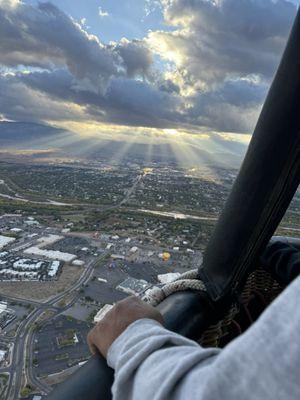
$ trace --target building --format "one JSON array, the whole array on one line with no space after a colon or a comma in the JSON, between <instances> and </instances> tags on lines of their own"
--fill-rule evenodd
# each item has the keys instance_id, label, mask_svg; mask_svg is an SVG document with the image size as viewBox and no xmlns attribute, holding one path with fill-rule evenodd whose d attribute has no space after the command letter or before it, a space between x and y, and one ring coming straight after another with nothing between
<instances>
[{"instance_id":1,"label":"building","mask_svg":"<svg viewBox=\"0 0 300 400\"><path fill-rule=\"evenodd\" d=\"M125 260L125 256L123 255L116 254L112 254L111 257L113 260Z\"/></svg>"},{"instance_id":2,"label":"building","mask_svg":"<svg viewBox=\"0 0 300 400\"><path fill-rule=\"evenodd\" d=\"M12 321L16 318L14 314L13 310L9 309L7 303L5 302L0 302L0 332Z\"/></svg>"},{"instance_id":3,"label":"building","mask_svg":"<svg viewBox=\"0 0 300 400\"><path fill-rule=\"evenodd\" d=\"M72 263L72 265L78 266L82 266L86 263L84 261L76 259L76 261L75 259Z\"/></svg>"},{"instance_id":4,"label":"building","mask_svg":"<svg viewBox=\"0 0 300 400\"><path fill-rule=\"evenodd\" d=\"M103 318L110 310L113 306L110 304L105 304L97 313L94 318L94 323L98 323L99 321L103 319Z\"/></svg>"},{"instance_id":5,"label":"building","mask_svg":"<svg viewBox=\"0 0 300 400\"><path fill-rule=\"evenodd\" d=\"M188 248L186 251L187 253L194 254L194 250Z\"/></svg>"},{"instance_id":6,"label":"building","mask_svg":"<svg viewBox=\"0 0 300 400\"><path fill-rule=\"evenodd\" d=\"M38 259L28 258L23 258L17 255L13 252L0 252L0 280L6 280L4 281L15 280L44 280L55 277L58 273L61 265L60 261L51 261Z\"/></svg>"},{"instance_id":7,"label":"building","mask_svg":"<svg viewBox=\"0 0 300 400\"><path fill-rule=\"evenodd\" d=\"M145 280L132 278L130 277L125 280L119 284L115 289L120 290L130 295L137 295L145 291L151 287L152 285L146 281Z\"/></svg>"},{"instance_id":8,"label":"building","mask_svg":"<svg viewBox=\"0 0 300 400\"><path fill-rule=\"evenodd\" d=\"M1 363L5 360L6 354L7 352L4 350L0 349L0 363Z\"/></svg>"},{"instance_id":9,"label":"building","mask_svg":"<svg viewBox=\"0 0 300 400\"><path fill-rule=\"evenodd\" d=\"M69 263L76 259L77 257L76 255L59 251L51 250L45 250L34 246L24 250L24 253L43 257L54 260L57 260Z\"/></svg>"},{"instance_id":10,"label":"building","mask_svg":"<svg viewBox=\"0 0 300 400\"><path fill-rule=\"evenodd\" d=\"M39 245L40 249L42 247L48 246L57 242L58 241L63 239L65 237L61 236L52 234L50 234L46 236L41 237L36 241L40 243Z\"/></svg>"},{"instance_id":11,"label":"building","mask_svg":"<svg viewBox=\"0 0 300 400\"><path fill-rule=\"evenodd\" d=\"M5 311L6 313L7 307L7 303L5 302L0 302L0 317Z\"/></svg>"},{"instance_id":12,"label":"building","mask_svg":"<svg viewBox=\"0 0 300 400\"><path fill-rule=\"evenodd\" d=\"M16 240L15 239L15 238L5 236L1 235L0 236L0 250L10 243Z\"/></svg>"},{"instance_id":13,"label":"building","mask_svg":"<svg viewBox=\"0 0 300 400\"><path fill-rule=\"evenodd\" d=\"M34 226L39 225L39 222L33 219L34 220L29 219L23 222L25 223L25 224L29 226Z\"/></svg>"},{"instance_id":14,"label":"building","mask_svg":"<svg viewBox=\"0 0 300 400\"><path fill-rule=\"evenodd\" d=\"M181 274L179 273L167 273L165 274L161 274L157 275L157 278L160 283L165 284L175 281L176 279L180 277Z\"/></svg>"},{"instance_id":15,"label":"building","mask_svg":"<svg viewBox=\"0 0 300 400\"><path fill-rule=\"evenodd\" d=\"M57 275L61 264L60 263L59 261L53 261L51 264L50 269L48 271L48 275L49 277L53 277Z\"/></svg>"}]
</instances>

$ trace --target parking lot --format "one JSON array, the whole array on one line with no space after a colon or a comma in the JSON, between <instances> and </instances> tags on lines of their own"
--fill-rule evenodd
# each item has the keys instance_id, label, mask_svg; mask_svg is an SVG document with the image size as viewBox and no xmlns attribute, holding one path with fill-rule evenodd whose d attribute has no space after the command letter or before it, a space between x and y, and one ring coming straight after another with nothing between
<instances>
[{"instance_id":1,"label":"parking lot","mask_svg":"<svg viewBox=\"0 0 300 400\"><path fill-rule=\"evenodd\" d=\"M72 319L65 316L59 316L43 326L39 332L35 335L34 356L33 362L36 368L36 373L40 376L44 376L53 374L62 371L79 362L87 359L90 355L86 339L88 333L92 325L85 322ZM73 341L72 337L76 337Z\"/></svg>"}]
</instances>

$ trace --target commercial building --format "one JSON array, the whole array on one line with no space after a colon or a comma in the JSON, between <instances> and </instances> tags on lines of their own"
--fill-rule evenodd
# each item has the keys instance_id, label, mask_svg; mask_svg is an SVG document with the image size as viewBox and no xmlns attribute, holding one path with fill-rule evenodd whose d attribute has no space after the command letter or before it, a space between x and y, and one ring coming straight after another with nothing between
<instances>
[{"instance_id":1,"label":"commercial building","mask_svg":"<svg viewBox=\"0 0 300 400\"><path fill-rule=\"evenodd\" d=\"M115 289L120 290L130 295L136 295L150 288L152 286L148 282L142 279L137 279L129 277L121 283Z\"/></svg>"},{"instance_id":2,"label":"commercial building","mask_svg":"<svg viewBox=\"0 0 300 400\"><path fill-rule=\"evenodd\" d=\"M7 352L4 350L0 349L0 363L1 363L5 360L6 354Z\"/></svg>"},{"instance_id":3,"label":"commercial building","mask_svg":"<svg viewBox=\"0 0 300 400\"><path fill-rule=\"evenodd\" d=\"M29 248L23 251L25 252L23 253L39 256L54 260L57 260L69 263L76 259L77 257L76 255L59 251L49 250L45 250L35 246Z\"/></svg>"},{"instance_id":4,"label":"commercial building","mask_svg":"<svg viewBox=\"0 0 300 400\"><path fill-rule=\"evenodd\" d=\"M5 236L1 235L0 236L0 250L10 243L16 240L15 239L15 238Z\"/></svg>"},{"instance_id":5,"label":"commercial building","mask_svg":"<svg viewBox=\"0 0 300 400\"><path fill-rule=\"evenodd\" d=\"M160 283L164 284L169 283L174 281L178 278L179 278L181 274L179 273L168 273L164 274L161 274L157 275L157 278Z\"/></svg>"},{"instance_id":6,"label":"commercial building","mask_svg":"<svg viewBox=\"0 0 300 400\"><path fill-rule=\"evenodd\" d=\"M9 309L7 303L5 302L0 302L0 332L12 321L16 318L14 314L13 310Z\"/></svg>"}]
</instances>

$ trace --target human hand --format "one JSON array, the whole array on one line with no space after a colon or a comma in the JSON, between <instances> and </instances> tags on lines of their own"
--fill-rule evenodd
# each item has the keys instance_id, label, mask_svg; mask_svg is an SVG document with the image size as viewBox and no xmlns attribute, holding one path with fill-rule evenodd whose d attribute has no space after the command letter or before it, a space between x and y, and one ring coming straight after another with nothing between
<instances>
[{"instance_id":1,"label":"human hand","mask_svg":"<svg viewBox=\"0 0 300 400\"><path fill-rule=\"evenodd\" d=\"M158 310L134 296L132 296L115 304L115 305L93 329L89 333L87 339L90 350L92 354L100 352L106 358L108 350L111 345L125 330L133 322L140 319L147 318L155 320L162 324L164 323L162 316Z\"/></svg>"}]
</instances>

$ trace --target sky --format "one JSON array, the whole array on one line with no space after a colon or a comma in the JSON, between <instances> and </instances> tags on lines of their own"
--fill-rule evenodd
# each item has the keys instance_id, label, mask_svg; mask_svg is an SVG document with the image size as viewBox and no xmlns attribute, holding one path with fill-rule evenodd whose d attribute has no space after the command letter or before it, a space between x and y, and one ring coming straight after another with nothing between
<instances>
[{"instance_id":1,"label":"sky","mask_svg":"<svg viewBox=\"0 0 300 400\"><path fill-rule=\"evenodd\" d=\"M86 136L156 143L160 141L199 141L208 148L214 143L228 147L228 142L248 143L282 53L297 9L297 1L285 0L55 0L50 2L30 0L0 0L0 119L44 123L63 128Z\"/></svg>"}]
</instances>

